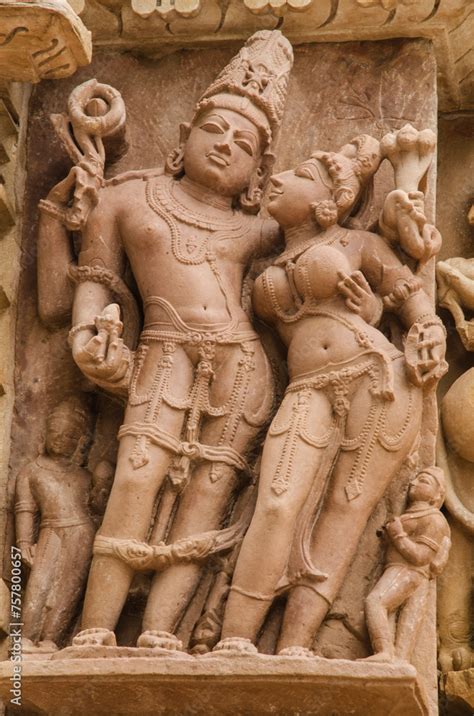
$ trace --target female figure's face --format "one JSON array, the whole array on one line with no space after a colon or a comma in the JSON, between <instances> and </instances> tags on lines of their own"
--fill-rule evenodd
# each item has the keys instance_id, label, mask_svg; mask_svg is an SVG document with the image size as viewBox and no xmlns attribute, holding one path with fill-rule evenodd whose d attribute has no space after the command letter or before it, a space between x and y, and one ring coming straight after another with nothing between
<instances>
[{"instance_id":1,"label":"female figure's face","mask_svg":"<svg viewBox=\"0 0 474 716\"><path fill-rule=\"evenodd\" d=\"M211 108L201 114L193 125L186 143L184 155L184 168L186 177L224 196L238 196L248 185L252 175L259 165L261 157L261 142L259 130L249 119L229 109Z\"/></svg>"},{"instance_id":2,"label":"female figure's face","mask_svg":"<svg viewBox=\"0 0 474 716\"><path fill-rule=\"evenodd\" d=\"M272 217L284 228L294 227L309 221L313 215L311 204L330 199L331 195L331 180L323 164L316 159L310 159L298 165L294 170L289 170L273 176L269 179L271 186L267 208Z\"/></svg>"}]
</instances>

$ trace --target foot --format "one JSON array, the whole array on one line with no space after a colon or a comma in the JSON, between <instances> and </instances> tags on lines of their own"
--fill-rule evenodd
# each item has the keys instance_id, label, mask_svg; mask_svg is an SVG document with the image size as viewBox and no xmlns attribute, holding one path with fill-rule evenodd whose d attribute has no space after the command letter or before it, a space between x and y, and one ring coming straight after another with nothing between
<instances>
[{"instance_id":1,"label":"foot","mask_svg":"<svg viewBox=\"0 0 474 716\"><path fill-rule=\"evenodd\" d=\"M363 658L357 660L363 661L367 661L385 663L389 663L394 661L395 657L390 653L386 651L382 651L374 654L368 657Z\"/></svg>"},{"instance_id":2,"label":"foot","mask_svg":"<svg viewBox=\"0 0 474 716\"><path fill-rule=\"evenodd\" d=\"M38 651L38 647L31 639L24 637L22 637L21 642L22 653L28 654L29 653L33 653Z\"/></svg>"},{"instance_id":3,"label":"foot","mask_svg":"<svg viewBox=\"0 0 474 716\"><path fill-rule=\"evenodd\" d=\"M443 672L465 670L474 666L474 651L472 651L469 645L462 645L455 648L451 648L441 647L438 658L438 662L439 666Z\"/></svg>"},{"instance_id":4,"label":"foot","mask_svg":"<svg viewBox=\"0 0 474 716\"><path fill-rule=\"evenodd\" d=\"M59 650L57 645L51 640L43 640L37 643L33 642L31 639L23 637L22 640L22 653L25 658L29 657L34 658L42 658L51 655Z\"/></svg>"},{"instance_id":5,"label":"foot","mask_svg":"<svg viewBox=\"0 0 474 716\"><path fill-rule=\"evenodd\" d=\"M109 646L113 647L117 646L114 632L105 628L92 628L83 630L76 635L73 639L72 646Z\"/></svg>"},{"instance_id":6,"label":"foot","mask_svg":"<svg viewBox=\"0 0 474 716\"><path fill-rule=\"evenodd\" d=\"M183 646L181 641L174 635L165 631L145 630L139 637L137 641L137 647L146 648L157 648L169 651L183 651Z\"/></svg>"},{"instance_id":7,"label":"foot","mask_svg":"<svg viewBox=\"0 0 474 716\"><path fill-rule=\"evenodd\" d=\"M219 641L211 653L221 655L253 655L258 654L258 650L249 638L233 637L229 637Z\"/></svg>"},{"instance_id":8,"label":"foot","mask_svg":"<svg viewBox=\"0 0 474 716\"><path fill-rule=\"evenodd\" d=\"M311 649L300 646L290 646L282 649L278 652L278 656L300 657L307 658L316 658L316 656Z\"/></svg>"},{"instance_id":9,"label":"foot","mask_svg":"<svg viewBox=\"0 0 474 716\"><path fill-rule=\"evenodd\" d=\"M51 640L41 640L38 645L38 649L42 652L48 653L55 652L59 650L58 646Z\"/></svg>"}]
</instances>

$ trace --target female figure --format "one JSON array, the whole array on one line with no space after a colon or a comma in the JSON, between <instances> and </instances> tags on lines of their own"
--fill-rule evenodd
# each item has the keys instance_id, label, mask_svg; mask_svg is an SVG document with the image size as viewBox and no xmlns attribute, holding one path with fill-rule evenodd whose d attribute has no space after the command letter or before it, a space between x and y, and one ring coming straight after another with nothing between
<instances>
[{"instance_id":1,"label":"female figure","mask_svg":"<svg viewBox=\"0 0 474 716\"><path fill-rule=\"evenodd\" d=\"M372 233L344 228L342 224L380 163L379 142L364 134L335 153L317 152L295 169L272 177L268 209L284 230L286 249L256 281L253 298L255 309L260 318L275 328L287 347L290 382L283 401L271 425L264 446L256 510L240 552L225 613L221 642L215 648L255 651L254 643L273 599L281 592L290 591L277 649L278 653L294 653L295 648L307 650L340 588L370 514L413 447L420 428L423 388L435 382L444 370L444 331L419 280L380 236ZM404 355L363 315L371 290L383 299L384 308L396 314L408 333Z\"/></svg>"},{"instance_id":2,"label":"female figure","mask_svg":"<svg viewBox=\"0 0 474 716\"><path fill-rule=\"evenodd\" d=\"M274 155L270 151L281 121L292 58L291 46L279 31L256 33L201 97L191 124L182 125L180 148L170 155L166 169L130 173L101 186L83 228L79 265L71 272L77 284L74 297L73 326L70 335L74 359L85 375L101 387L128 395L113 486L95 546L84 607L81 633L74 638L75 647L115 646L114 630L135 572L122 545L162 542L177 491L181 497L168 537L169 544L221 527L239 485L239 474L250 472L245 458L259 431L268 419L272 403L272 378L266 355L242 305L242 285L247 268L254 256L267 253L277 236L278 227L255 216ZM188 556L154 576L138 646L151 648L180 649L173 632L196 588L202 565ZM144 307L144 328L134 357L121 338L122 326L109 290L119 284L126 258L130 264ZM171 495L165 491L151 537L150 532L157 495L168 473L174 490ZM58 209L50 204L59 198L65 205L67 196L53 196L42 206L48 222L58 216ZM86 195L76 187L77 208L83 208ZM84 117L84 127L94 126L96 118ZM57 191L69 193L72 184L61 184ZM73 126L77 115L70 112Z\"/></svg>"}]
</instances>

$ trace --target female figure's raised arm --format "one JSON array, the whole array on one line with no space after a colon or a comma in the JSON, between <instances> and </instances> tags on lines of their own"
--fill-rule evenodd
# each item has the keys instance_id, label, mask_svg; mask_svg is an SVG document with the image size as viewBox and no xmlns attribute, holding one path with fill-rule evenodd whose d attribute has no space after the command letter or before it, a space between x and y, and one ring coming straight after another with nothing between
<instances>
[{"instance_id":1,"label":"female figure's raised arm","mask_svg":"<svg viewBox=\"0 0 474 716\"><path fill-rule=\"evenodd\" d=\"M396 314L408 332L405 344L405 353L407 372L412 383L419 386L430 386L437 382L447 370L447 364L444 358L446 346L446 333L441 320L436 316L433 304L423 289L421 281L407 266L402 264L390 247L376 234L364 233L361 256L362 271L373 288L382 296L385 309Z\"/></svg>"}]
</instances>

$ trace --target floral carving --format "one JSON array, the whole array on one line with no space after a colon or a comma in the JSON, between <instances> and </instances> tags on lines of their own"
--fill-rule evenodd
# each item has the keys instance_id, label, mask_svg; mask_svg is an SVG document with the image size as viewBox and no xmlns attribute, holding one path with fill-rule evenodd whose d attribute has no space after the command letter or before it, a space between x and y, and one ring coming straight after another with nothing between
<instances>
[{"instance_id":1,"label":"floral carving","mask_svg":"<svg viewBox=\"0 0 474 716\"><path fill-rule=\"evenodd\" d=\"M310 8L314 0L244 0L245 6L252 12L256 14L271 12L278 16L283 15L287 10L298 11L304 11Z\"/></svg>"},{"instance_id":2,"label":"floral carving","mask_svg":"<svg viewBox=\"0 0 474 716\"><path fill-rule=\"evenodd\" d=\"M188 18L197 15L201 9L201 0L132 0L131 5L133 10L139 15L146 18L155 12L159 14L164 20L169 21L181 17Z\"/></svg>"}]
</instances>

